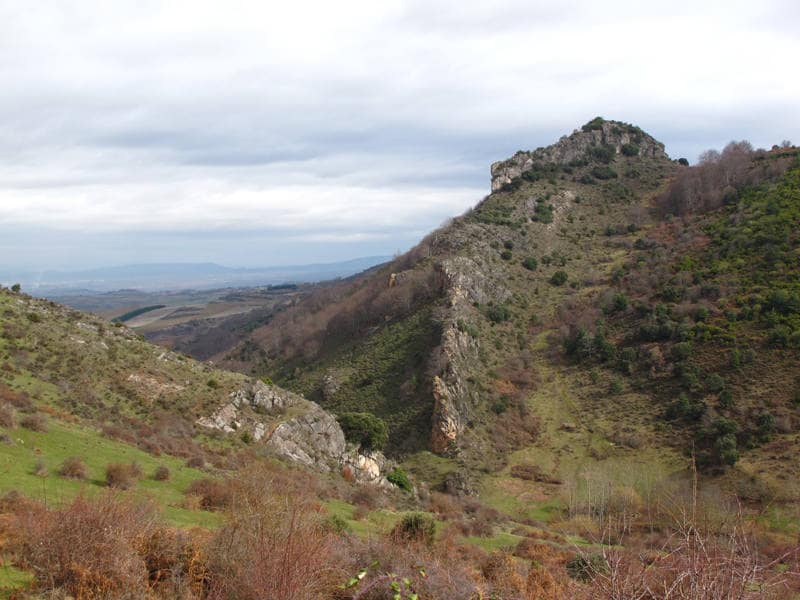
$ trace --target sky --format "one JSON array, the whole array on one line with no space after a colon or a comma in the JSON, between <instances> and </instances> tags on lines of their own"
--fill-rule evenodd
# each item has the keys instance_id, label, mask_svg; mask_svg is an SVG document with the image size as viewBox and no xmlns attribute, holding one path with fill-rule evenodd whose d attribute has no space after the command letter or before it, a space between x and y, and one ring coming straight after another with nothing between
<instances>
[{"instance_id":1,"label":"sky","mask_svg":"<svg viewBox=\"0 0 800 600\"><path fill-rule=\"evenodd\" d=\"M763 148L787 139L800 143L800 79L796 75L800 44L800 4L795 0L662 2L606 1L468 0L271 1L73 0L0 0L0 266L33 269L84 268L146 262L215 262L235 267L329 262L405 251L430 230L477 203L489 192L489 165L518 151L548 145L597 115L635 123L665 144L669 155L694 160L701 151L744 138Z\"/></svg>"}]
</instances>

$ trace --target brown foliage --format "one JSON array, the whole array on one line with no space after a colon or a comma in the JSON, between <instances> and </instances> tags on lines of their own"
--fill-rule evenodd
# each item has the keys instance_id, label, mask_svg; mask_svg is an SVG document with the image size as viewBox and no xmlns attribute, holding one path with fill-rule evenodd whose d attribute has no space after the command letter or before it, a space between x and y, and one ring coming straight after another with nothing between
<instances>
[{"instance_id":1,"label":"brown foliage","mask_svg":"<svg viewBox=\"0 0 800 600\"><path fill-rule=\"evenodd\" d=\"M34 413L23 417L20 421L21 426L32 431L39 432L47 432L48 428L47 420L45 416L39 413Z\"/></svg>"},{"instance_id":2,"label":"brown foliage","mask_svg":"<svg viewBox=\"0 0 800 600\"><path fill-rule=\"evenodd\" d=\"M170 479L171 475L169 468L163 465L159 465L155 470L153 475L153 479L157 481L167 481Z\"/></svg>"},{"instance_id":3,"label":"brown foliage","mask_svg":"<svg viewBox=\"0 0 800 600\"><path fill-rule=\"evenodd\" d=\"M58 473L63 477L72 479L85 480L88 476L87 468L84 462L78 457L70 457L65 459L59 469Z\"/></svg>"},{"instance_id":4,"label":"brown foliage","mask_svg":"<svg viewBox=\"0 0 800 600\"><path fill-rule=\"evenodd\" d=\"M10 429L16 427L16 422L14 413L13 408L9 405L4 403L0 405L0 426Z\"/></svg>"},{"instance_id":5,"label":"brown foliage","mask_svg":"<svg viewBox=\"0 0 800 600\"><path fill-rule=\"evenodd\" d=\"M220 510L230 505L233 493L231 486L231 482L218 480L208 478L204 478L191 482L184 494L196 496L199 498L200 507L205 510Z\"/></svg>"},{"instance_id":6,"label":"brown foliage","mask_svg":"<svg viewBox=\"0 0 800 600\"><path fill-rule=\"evenodd\" d=\"M141 554L141 549L155 528L154 511L149 504L105 496L98 499L88 500L80 496L62 509L50 512L41 506L28 507L17 515L10 547L25 568L33 572L39 587L44 590L60 589L77 598L116 598L134 595L136 590L144 591L148 579L146 564Z\"/></svg>"},{"instance_id":7,"label":"brown foliage","mask_svg":"<svg viewBox=\"0 0 800 600\"><path fill-rule=\"evenodd\" d=\"M134 486L136 481L141 474L140 468L134 463L127 464L119 463L110 463L106 468L106 483L109 487L121 489L128 489Z\"/></svg>"},{"instance_id":8,"label":"brown foliage","mask_svg":"<svg viewBox=\"0 0 800 600\"><path fill-rule=\"evenodd\" d=\"M314 504L297 494L273 495L268 491L277 489L268 474L252 472L247 478L240 479L234 487L230 520L215 536L209 547L209 599L235 598L245 600L260 600L264 598L295 600L331 597L325 593L344 580L344 575L336 570L331 560L336 538L324 522L323 516Z\"/></svg>"}]
</instances>

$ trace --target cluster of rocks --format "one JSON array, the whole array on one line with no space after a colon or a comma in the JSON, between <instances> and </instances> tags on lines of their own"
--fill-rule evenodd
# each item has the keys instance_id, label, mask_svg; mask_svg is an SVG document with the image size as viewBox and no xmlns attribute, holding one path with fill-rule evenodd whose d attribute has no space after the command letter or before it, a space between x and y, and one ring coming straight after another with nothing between
<instances>
[{"instance_id":1,"label":"cluster of rocks","mask_svg":"<svg viewBox=\"0 0 800 600\"><path fill-rule=\"evenodd\" d=\"M250 385L231 393L227 402L211 415L197 420L198 425L228 433L247 432L255 442L259 442L279 456L321 471L346 470L359 482L387 486L391 486L384 476L389 467L387 459L380 452L366 451L347 443L343 432L336 418L315 403L281 388L256 380ZM292 408L292 417L287 414L288 408Z\"/></svg>"}]
</instances>

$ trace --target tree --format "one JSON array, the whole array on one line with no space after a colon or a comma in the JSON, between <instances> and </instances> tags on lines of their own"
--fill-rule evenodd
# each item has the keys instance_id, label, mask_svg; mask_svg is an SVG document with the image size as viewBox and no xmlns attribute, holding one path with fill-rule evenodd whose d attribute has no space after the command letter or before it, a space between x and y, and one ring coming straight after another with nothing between
<instances>
[{"instance_id":1,"label":"tree","mask_svg":"<svg viewBox=\"0 0 800 600\"><path fill-rule=\"evenodd\" d=\"M20 292L21 288L21 285L18 283L16 283L11 286L11 291L16 293Z\"/></svg>"},{"instance_id":2,"label":"tree","mask_svg":"<svg viewBox=\"0 0 800 600\"><path fill-rule=\"evenodd\" d=\"M351 412L347 412L338 416L339 423L348 441L360 445L363 449L372 450L381 450L386 444L388 440L388 428L385 422L380 418L369 413Z\"/></svg>"}]
</instances>

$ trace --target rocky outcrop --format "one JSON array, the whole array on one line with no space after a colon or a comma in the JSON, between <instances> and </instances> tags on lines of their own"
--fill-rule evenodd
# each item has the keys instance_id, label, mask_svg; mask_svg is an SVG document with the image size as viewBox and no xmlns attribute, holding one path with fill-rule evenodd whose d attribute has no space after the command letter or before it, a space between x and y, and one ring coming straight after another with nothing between
<instances>
[{"instance_id":1,"label":"rocky outcrop","mask_svg":"<svg viewBox=\"0 0 800 600\"><path fill-rule=\"evenodd\" d=\"M260 441L267 432L268 428L259 413L274 413L282 411L289 407L306 402L302 397L277 387L266 384L261 381L255 381L251 385L233 392L229 395L229 401L207 417L202 417L197 420L197 424L201 426L222 431L226 433L232 433L237 431L249 433L255 441Z\"/></svg>"},{"instance_id":2,"label":"rocky outcrop","mask_svg":"<svg viewBox=\"0 0 800 600\"><path fill-rule=\"evenodd\" d=\"M386 459L381 452L366 451L347 443L343 432L335 417L324 410L317 404L281 388L257 381L246 387L232 392L229 396L229 401L209 416L197 420L198 425L228 433L248 433L255 442L259 442L276 454L290 460L324 472L346 468L356 481L386 486L391 486L384 475L388 467ZM291 408L292 417L286 413Z\"/></svg>"},{"instance_id":3,"label":"rocky outcrop","mask_svg":"<svg viewBox=\"0 0 800 600\"><path fill-rule=\"evenodd\" d=\"M434 377L432 386L434 405L432 421L431 447L434 452L440 454L451 454L456 450L459 437L469 421L471 410L478 400L466 384L468 370L478 357L476 341L466 332L459 329L458 322L467 318L473 303L504 302L510 295L509 291L490 276L477 259L460 256L442 262L439 267L444 279L450 313L443 332L441 345L435 358L442 366L442 373Z\"/></svg>"},{"instance_id":4,"label":"rocky outcrop","mask_svg":"<svg viewBox=\"0 0 800 600\"><path fill-rule=\"evenodd\" d=\"M617 154L621 154L623 146L637 147L639 157L660 158L667 158L664 145L634 126L614 121L597 121L586 125L585 129L577 130L569 136L563 136L556 144L533 151L519 151L512 158L491 164L492 191L498 190L538 164L547 163L557 163L564 164L583 159L589 149L594 146L612 146Z\"/></svg>"}]
</instances>

